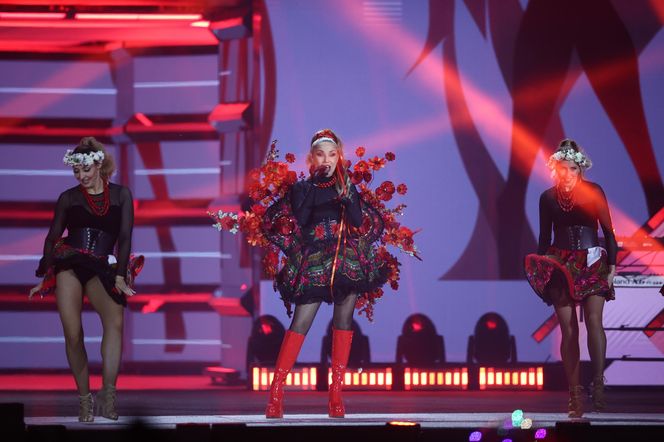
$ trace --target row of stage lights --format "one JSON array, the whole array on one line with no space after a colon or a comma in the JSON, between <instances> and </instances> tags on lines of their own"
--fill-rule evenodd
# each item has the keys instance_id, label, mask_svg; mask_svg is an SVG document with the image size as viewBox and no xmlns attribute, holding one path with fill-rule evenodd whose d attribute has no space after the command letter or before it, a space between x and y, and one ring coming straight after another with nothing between
<instances>
[{"instance_id":1,"label":"row of stage lights","mask_svg":"<svg viewBox=\"0 0 664 442\"><path fill-rule=\"evenodd\" d=\"M400 389L408 391L435 390L468 390L471 386L471 381L477 381L472 384L480 390L542 390L544 386L544 370L543 366L519 367L487 367L482 366L469 369L469 367L442 368L430 369L407 367L399 369L392 367L375 367L355 369L348 369L345 374L344 390L391 390ZM287 378L285 385L287 389L298 390L317 390L318 386L320 366L295 366ZM250 383L252 390L257 391L269 390L275 370L271 367L252 366L251 370ZM331 381L331 371L327 369L328 385Z\"/></svg>"}]
</instances>

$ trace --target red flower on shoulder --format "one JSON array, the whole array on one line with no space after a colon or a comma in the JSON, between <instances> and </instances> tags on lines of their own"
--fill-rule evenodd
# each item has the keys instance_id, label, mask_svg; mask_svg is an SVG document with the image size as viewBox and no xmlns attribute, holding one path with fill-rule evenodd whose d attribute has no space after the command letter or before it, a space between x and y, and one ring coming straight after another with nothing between
<instances>
[{"instance_id":1,"label":"red flower on shoulder","mask_svg":"<svg viewBox=\"0 0 664 442\"><path fill-rule=\"evenodd\" d=\"M384 181L380 186L384 192L390 194L390 195L394 194L395 190L395 188L394 184L390 181Z\"/></svg>"},{"instance_id":2,"label":"red flower on shoulder","mask_svg":"<svg viewBox=\"0 0 664 442\"><path fill-rule=\"evenodd\" d=\"M232 217L228 216L225 216L219 220L220 226L221 224L222 229L226 230L230 230L237 226L237 220Z\"/></svg>"},{"instance_id":3,"label":"red flower on shoulder","mask_svg":"<svg viewBox=\"0 0 664 442\"><path fill-rule=\"evenodd\" d=\"M351 178L351 182L356 185L362 182L363 180L363 173L358 171L356 171L352 173Z\"/></svg>"},{"instance_id":4,"label":"red flower on shoulder","mask_svg":"<svg viewBox=\"0 0 664 442\"><path fill-rule=\"evenodd\" d=\"M385 166L386 162L387 161L383 158L379 158L378 156L373 157L375 158L370 159L367 161L370 167L375 171L379 170Z\"/></svg>"},{"instance_id":5,"label":"red flower on shoulder","mask_svg":"<svg viewBox=\"0 0 664 442\"><path fill-rule=\"evenodd\" d=\"M359 161L353 166L353 170L359 172L363 173L369 171L369 165L366 161L362 160L360 161Z\"/></svg>"},{"instance_id":6,"label":"red flower on shoulder","mask_svg":"<svg viewBox=\"0 0 664 442\"><path fill-rule=\"evenodd\" d=\"M258 216L261 217L265 214L266 210L266 209L263 205L259 204L253 204L250 210Z\"/></svg>"}]
</instances>

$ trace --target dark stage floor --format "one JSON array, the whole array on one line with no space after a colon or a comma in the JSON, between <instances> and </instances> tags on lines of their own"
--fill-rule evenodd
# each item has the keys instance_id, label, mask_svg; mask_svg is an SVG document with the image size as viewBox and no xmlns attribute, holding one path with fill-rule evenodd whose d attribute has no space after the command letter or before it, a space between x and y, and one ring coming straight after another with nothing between
<instances>
[{"instance_id":1,"label":"dark stage floor","mask_svg":"<svg viewBox=\"0 0 664 442\"><path fill-rule=\"evenodd\" d=\"M245 387L221 387L210 384L209 378L201 376L147 376L128 375L120 377L118 403L123 415L150 416L177 416L262 415L268 393L248 391ZM515 409L521 409L528 413L562 413L566 408L567 395L565 391L479 391L365 392L345 392L347 413L352 414L491 413L503 413L507 415ZM77 402L70 376L65 374L51 375L0 375L0 401L5 402L20 402L25 404L25 417L72 416L76 413ZM608 408L604 414L664 414L664 390L660 388L621 388L607 388ZM327 392L286 391L286 409L288 414L321 414L325 412ZM99 387L99 376L92 376L91 383L93 390Z\"/></svg>"},{"instance_id":2,"label":"dark stage floor","mask_svg":"<svg viewBox=\"0 0 664 442\"><path fill-rule=\"evenodd\" d=\"M515 409L523 409L524 417L532 419L533 428L555 428L557 423L570 421L565 414L567 395L564 391L517 392L512 391L345 392L347 419L329 419L326 414L327 392L286 391L285 419L266 420L263 413L268 393L249 391L243 387L219 387L210 384L208 378L200 376L122 376L117 403L122 418L117 423L99 417L93 424L80 424L76 421L77 397L66 375L0 375L0 402L19 402L25 405L25 423L32 426L63 425L71 431L110 430L126 429L139 419L150 428L175 429L177 424L245 424L250 427L335 427L385 425L389 420L417 422L423 430L464 429L469 433L476 429L498 429L504 426ZM632 388L615 388L607 390L608 408L603 413L587 413L582 422L596 428L632 428L636 431L664 431L664 391L660 389ZM92 380L93 390L99 383L95 376Z\"/></svg>"}]
</instances>

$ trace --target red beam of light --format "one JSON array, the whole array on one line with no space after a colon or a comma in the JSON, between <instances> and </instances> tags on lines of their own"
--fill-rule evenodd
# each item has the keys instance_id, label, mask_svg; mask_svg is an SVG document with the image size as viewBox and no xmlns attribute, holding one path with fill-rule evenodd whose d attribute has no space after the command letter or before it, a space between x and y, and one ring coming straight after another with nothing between
<instances>
[{"instance_id":1,"label":"red beam of light","mask_svg":"<svg viewBox=\"0 0 664 442\"><path fill-rule=\"evenodd\" d=\"M513 121L511 116L506 114L495 100L475 86L471 80L457 73L452 67L443 65L432 57L428 57L416 68L421 80L416 83L430 91L441 91L441 69L443 75L457 75L464 86L463 93L474 108L483 109L474 115L488 132L501 141L505 139L516 140L516 144L539 151L542 141L534 135L519 121ZM385 55L394 59L398 65L417 59L421 49L421 43L401 27L393 24L386 24L379 26L367 26L362 20L361 6L356 2L346 0L339 10L345 17L346 21L366 36L368 40L378 46ZM603 81L616 81L624 72L626 60L614 60L599 68L603 73ZM612 213L624 220L629 220L638 235L642 233L638 224L614 205L610 205ZM548 169L535 167L533 171L540 178L549 179Z\"/></svg>"},{"instance_id":2,"label":"red beam of light","mask_svg":"<svg viewBox=\"0 0 664 442\"><path fill-rule=\"evenodd\" d=\"M558 324L558 319L555 313L554 313L545 320L530 336L538 343L542 342L556 327Z\"/></svg>"},{"instance_id":3,"label":"red beam of light","mask_svg":"<svg viewBox=\"0 0 664 442\"><path fill-rule=\"evenodd\" d=\"M55 20L62 19L66 18L66 13L61 13L21 12L0 12L0 19L19 20L23 20L27 19L32 20Z\"/></svg>"},{"instance_id":4,"label":"red beam of light","mask_svg":"<svg viewBox=\"0 0 664 442\"><path fill-rule=\"evenodd\" d=\"M660 21L660 23L664 24L664 3L660 0L650 0L650 4L653 10L654 10Z\"/></svg>"},{"instance_id":5,"label":"red beam of light","mask_svg":"<svg viewBox=\"0 0 664 442\"><path fill-rule=\"evenodd\" d=\"M161 20L168 21L192 21L201 20L202 16L201 14L142 14L120 13L76 13L74 18L78 20L142 20L157 21Z\"/></svg>"},{"instance_id":6,"label":"red beam of light","mask_svg":"<svg viewBox=\"0 0 664 442\"><path fill-rule=\"evenodd\" d=\"M154 124L144 113L140 112L134 114L135 118L145 126L150 127L152 127Z\"/></svg>"}]
</instances>

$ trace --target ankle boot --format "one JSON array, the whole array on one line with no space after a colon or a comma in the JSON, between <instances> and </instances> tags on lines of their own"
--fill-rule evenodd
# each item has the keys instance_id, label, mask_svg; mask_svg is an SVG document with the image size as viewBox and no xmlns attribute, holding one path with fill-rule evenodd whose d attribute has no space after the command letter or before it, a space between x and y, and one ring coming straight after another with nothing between
<instances>
[{"instance_id":1,"label":"ankle boot","mask_svg":"<svg viewBox=\"0 0 664 442\"><path fill-rule=\"evenodd\" d=\"M341 330L333 329L333 337L331 361L332 381L329 387L329 402L328 407L329 413L329 417L343 418L345 415L345 410L342 399L342 389L352 341L353 334L353 330Z\"/></svg>"},{"instance_id":2,"label":"ankle boot","mask_svg":"<svg viewBox=\"0 0 664 442\"><path fill-rule=\"evenodd\" d=\"M595 411L601 411L606 408L606 404L604 395L605 379L603 375L594 379L591 386L591 394L593 406Z\"/></svg>"},{"instance_id":3,"label":"ankle boot","mask_svg":"<svg viewBox=\"0 0 664 442\"><path fill-rule=\"evenodd\" d=\"M579 418L583 416L583 386L577 385L569 388L570 396L568 407L568 416L571 418Z\"/></svg>"},{"instance_id":4,"label":"ankle boot","mask_svg":"<svg viewBox=\"0 0 664 442\"><path fill-rule=\"evenodd\" d=\"M115 407L116 396L117 394L116 387L112 385L104 385L100 391L96 394L96 414L112 420L118 420L118 414Z\"/></svg>"},{"instance_id":5,"label":"ankle boot","mask_svg":"<svg viewBox=\"0 0 664 442\"><path fill-rule=\"evenodd\" d=\"M94 404L92 393L89 393L85 395L79 395L79 411L78 422L94 422L93 404Z\"/></svg>"},{"instance_id":6,"label":"ankle boot","mask_svg":"<svg viewBox=\"0 0 664 442\"><path fill-rule=\"evenodd\" d=\"M268 403L266 409L266 418L279 418L283 417L283 386L290 371L296 360L305 337L304 335L288 330L285 335L276 363L274 376L271 385Z\"/></svg>"}]
</instances>

